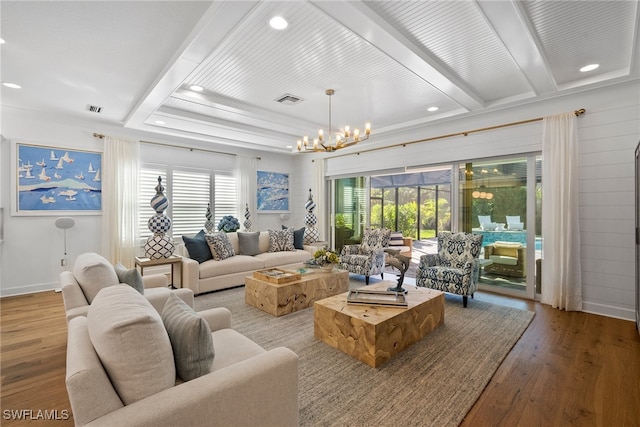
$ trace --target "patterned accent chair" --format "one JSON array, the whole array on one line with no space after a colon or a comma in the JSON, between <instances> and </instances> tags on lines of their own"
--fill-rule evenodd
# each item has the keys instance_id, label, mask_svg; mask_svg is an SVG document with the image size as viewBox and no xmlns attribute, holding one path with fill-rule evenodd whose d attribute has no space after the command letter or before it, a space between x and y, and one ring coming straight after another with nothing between
<instances>
[{"instance_id":1,"label":"patterned accent chair","mask_svg":"<svg viewBox=\"0 0 640 427\"><path fill-rule=\"evenodd\" d=\"M347 245L343 246L340 256L339 268L346 270L354 274L364 275L366 285L369 285L369 276L381 274L382 279L385 262L385 253L384 249L388 246L391 234L391 230L387 229L366 229L363 234L362 242L358 245Z\"/></svg>"},{"instance_id":2,"label":"patterned accent chair","mask_svg":"<svg viewBox=\"0 0 640 427\"><path fill-rule=\"evenodd\" d=\"M421 256L416 275L416 285L463 296L463 307L467 307L468 295L472 297L478 286L479 265L478 259L482 246L483 235L463 233L438 232L438 253Z\"/></svg>"}]
</instances>

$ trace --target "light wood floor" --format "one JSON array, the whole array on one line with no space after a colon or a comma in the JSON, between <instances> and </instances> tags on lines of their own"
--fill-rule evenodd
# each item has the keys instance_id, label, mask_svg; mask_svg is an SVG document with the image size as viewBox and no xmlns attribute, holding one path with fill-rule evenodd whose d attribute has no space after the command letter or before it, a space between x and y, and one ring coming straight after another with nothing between
<instances>
[{"instance_id":1,"label":"light wood floor","mask_svg":"<svg viewBox=\"0 0 640 427\"><path fill-rule=\"evenodd\" d=\"M511 351L463 422L464 426L640 426L640 339L633 323L584 313L564 312L536 303L484 293L476 293L476 299L536 311L536 316L523 336ZM38 425L73 426L72 419L45 422L41 420L18 421L6 419L9 411L32 410L31 417L36 419L39 411L57 411L58 418L64 418L64 410L71 411L65 388L66 326L61 293L45 292L23 296L2 298L0 302L1 351L1 398L2 418L0 423L4 426Z\"/></svg>"}]
</instances>

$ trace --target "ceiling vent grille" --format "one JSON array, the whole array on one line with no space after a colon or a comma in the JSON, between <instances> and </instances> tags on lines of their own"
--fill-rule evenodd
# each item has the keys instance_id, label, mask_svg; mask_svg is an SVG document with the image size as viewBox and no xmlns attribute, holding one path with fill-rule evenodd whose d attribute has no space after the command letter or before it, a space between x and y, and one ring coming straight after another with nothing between
<instances>
[{"instance_id":1,"label":"ceiling vent grille","mask_svg":"<svg viewBox=\"0 0 640 427\"><path fill-rule=\"evenodd\" d=\"M102 109L102 107L91 105L87 105L87 111L93 112L96 113L101 113Z\"/></svg>"},{"instance_id":2,"label":"ceiling vent grille","mask_svg":"<svg viewBox=\"0 0 640 427\"><path fill-rule=\"evenodd\" d=\"M286 105L293 105L303 100L303 99L294 95L290 94L286 94L274 100L277 102Z\"/></svg>"}]
</instances>

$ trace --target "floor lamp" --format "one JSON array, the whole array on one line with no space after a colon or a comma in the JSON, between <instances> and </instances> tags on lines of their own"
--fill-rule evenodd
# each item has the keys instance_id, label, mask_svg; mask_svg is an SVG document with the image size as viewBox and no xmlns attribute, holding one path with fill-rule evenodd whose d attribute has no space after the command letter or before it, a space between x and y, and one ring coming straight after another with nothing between
<instances>
[{"instance_id":1,"label":"floor lamp","mask_svg":"<svg viewBox=\"0 0 640 427\"><path fill-rule=\"evenodd\" d=\"M67 229L72 228L75 224L75 220L71 217L61 217L56 219L55 224L56 227L64 230L64 257L61 261L61 266L64 266L66 271L67 263Z\"/></svg>"}]
</instances>

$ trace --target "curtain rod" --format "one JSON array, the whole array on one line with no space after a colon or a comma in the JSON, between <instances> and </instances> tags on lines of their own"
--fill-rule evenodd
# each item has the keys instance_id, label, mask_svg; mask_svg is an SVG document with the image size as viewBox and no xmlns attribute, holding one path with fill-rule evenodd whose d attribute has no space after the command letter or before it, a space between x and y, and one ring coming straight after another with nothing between
<instances>
[{"instance_id":1,"label":"curtain rod","mask_svg":"<svg viewBox=\"0 0 640 427\"><path fill-rule=\"evenodd\" d=\"M179 148L186 149L192 151L199 151L237 157L237 154L229 153L222 152L203 148L194 148L190 147L178 146L166 143L155 142L149 141L139 141L142 143L163 146L173 148ZM93 137L101 139L104 139L106 135L94 132Z\"/></svg>"},{"instance_id":2,"label":"curtain rod","mask_svg":"<svg viewBox=\"0 0 640 427\"><path fill-rule=\"evenodd\" d=\"M469 134L482 132L501 128L513 126L530 123L543 120L545 117L540 117L536 118L530 119L520 121L497 125L481 128L448 134L411 141L396 144L382 147L377 147L366 150L359 151L355 153L347 153L329 157L332 158L341 157L354 154L359 155L362 153L375 151L399 147L404 147L408 145L452 137L457 136L468 136ZM573 111L573 113L578 117L587 111L583 108Z\"/></svg>"}]
</instances>

